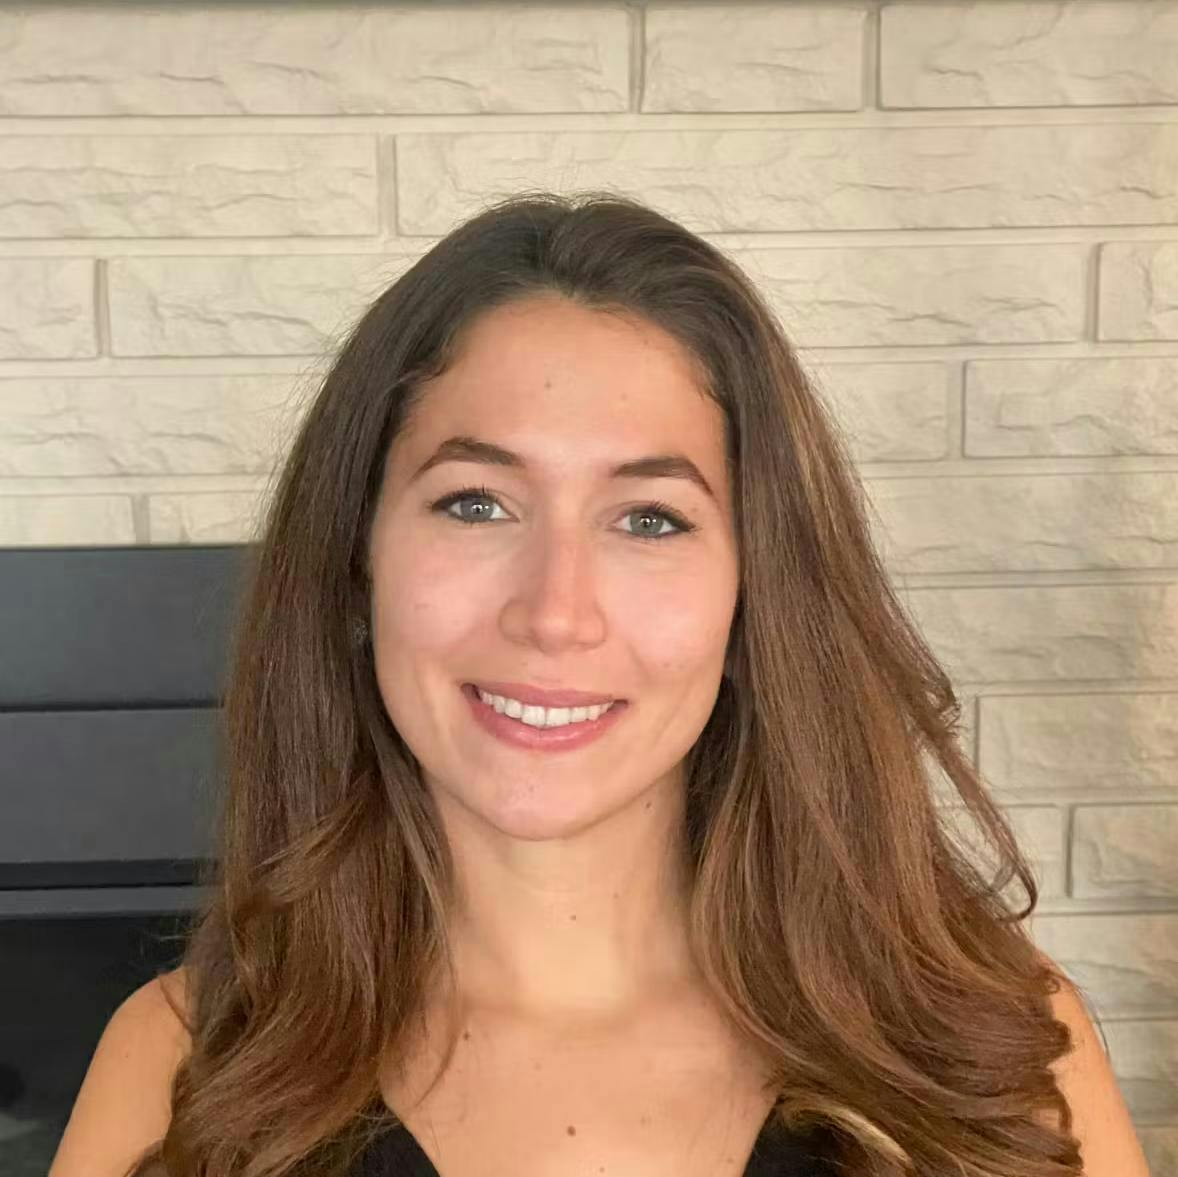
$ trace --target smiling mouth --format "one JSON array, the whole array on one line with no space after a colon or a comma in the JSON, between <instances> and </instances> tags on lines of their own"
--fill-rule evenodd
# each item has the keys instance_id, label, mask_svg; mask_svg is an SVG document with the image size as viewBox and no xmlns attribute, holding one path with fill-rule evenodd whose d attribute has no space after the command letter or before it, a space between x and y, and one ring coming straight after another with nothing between
<instances>
[{"instance_id":1,"label":"smiling mouth","mask_svg":"<svg viewBox=\"0 0 1178 1177\"><path fill-rule=\"evenodd\" d=\"M542 705L525 703L517 699L486 690L477 684L465 683L462 687L463 692L471 698L504 717L536 728L550 728L594 723L608 713L626 707L626 699L607 700L594 704L582 704ZM554 712L565 714L555 716L556 722L552 722Z\"/></svg>"},{"instance_id":2,"label":"smiling mouth","mask_svg":"<svg viewBox=\"0 0 1178 1177\"><path fill-rule=\"evenodd\" d=\"M475 720L485 731L505 744L527 752L566 752L584 747L601 738L623 719L628 709L627 700L617 700L599 707L581 710L567 709L554 715L551 711L534 706L522 707L517 703L510 709L520 714L510 715L504 696L488 704L473 684L465 683L460 688L467 699Z\"/></svg>"},{"instance_id":3,"label":"smiling mouth","mask_svg":"<svg viewBox=\"0 0 1178 1177\"><path fill-rule=\"evenodd\" d=\"M515 683L489 683L467 682L462 684L463 689L471 689L485 696L493 696L522 707L533 707L553 710L608 706L626 703L624 698L583 691L547 689Z\"/></svg>"}]
</instances>

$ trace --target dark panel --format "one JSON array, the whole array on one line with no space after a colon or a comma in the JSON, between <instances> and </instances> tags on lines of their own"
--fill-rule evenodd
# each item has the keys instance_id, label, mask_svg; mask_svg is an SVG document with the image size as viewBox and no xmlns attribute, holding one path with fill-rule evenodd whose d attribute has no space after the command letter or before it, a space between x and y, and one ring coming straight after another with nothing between
<instances>
[{"instance_id":1,"label":"dark panel","mask_svg":"<svg viewBox=\"0 0 1178 1177\"><path fill-rule=\"evenodd\" d=\"M209 856L221 770L219 709L146 710L0 713L0 856L3 885L66 885L79 881L69 864L87 866L88 881L102 881L97 868L101 862L144 864L162 860L189 862ZM133 881L166 883L177 881L170 867L150 877L141 865ZM129 881L117 870L107 877L112 884ZM23 884L17 866L28 866Z\"/></svg>"},{"instance_id":2,"label":"dark panel","mask_svg":"<svg viewBox=\"0 0 1178 1177\"><path fill-rule=\"evenodd\" d=\"M133 860L100 860L40 862L0 862L0 891L13 888L62 889L85 887L117 887L171 885L190 885L199 882L201 861L186 859L144 859Z\"/></svg>"},{"instance_id":3,"label":"dark panel","mask_svg":"<svg viewBox=\"0 0 1178 1177\"><path fill-rule=\"evenodd\" d=\"M25 919L122 916L126 915L183 913L196 910L207 897L207 888L194 886L139 886L135 887L98 887L43 889L0 889L0 919Z\"/></svg>"},{"instance_id":4,"label":"dark panel","mask_svg":"<svg viewBox=\"0 0 1178 1177\"><path fill-rule=\"evenodd\" d=\"M101 1033L117 1006L139 986L178 964L187 919L173 914L110 918L0 920L0 1117L0 1173L5 1177L45 1177ZM90 1177L96 1177L101 1168L95 1160L87 1167Z\"/></svg>"},{"instance_id":5,"label":"dark panel","mask_svg":"<svg viewBox=\"0 0 1178 1177\"><path fill-rule=\"evenodd\" d=\"M238 608L242 579L256 550L254 545L98 547L94 548L12 548L0 550L0 708L100 707L163 704L215 704L221 699L230 631Z\"/></svg>"}]
</instances>

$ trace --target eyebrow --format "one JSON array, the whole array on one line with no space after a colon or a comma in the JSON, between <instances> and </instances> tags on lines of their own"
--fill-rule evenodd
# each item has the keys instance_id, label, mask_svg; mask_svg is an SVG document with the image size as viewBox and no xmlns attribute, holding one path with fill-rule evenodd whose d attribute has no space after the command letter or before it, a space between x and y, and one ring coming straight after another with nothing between
<instances>
[{"instance_id":1,"label":"eyebrow","mask_svg":"<svg viewBox=\"0 0 1178 1177\"><path fill-rule=\"evenodd\" d=\"M431 468L447 461L467 461L525 470L528 463L521 455L493 443L464 435L447 438L408 480L412 483ZM716 497L710 485L695 463L684 455L674 453L644 456L614 465L608 472L611 478L680 478L694 483L715 501Z\"/></svg>"}]
</instances>

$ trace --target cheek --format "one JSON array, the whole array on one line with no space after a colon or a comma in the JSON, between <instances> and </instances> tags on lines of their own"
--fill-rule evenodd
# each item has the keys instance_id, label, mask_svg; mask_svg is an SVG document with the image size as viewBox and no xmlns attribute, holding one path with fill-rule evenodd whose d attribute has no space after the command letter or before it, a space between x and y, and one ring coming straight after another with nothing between
<instances>
[{"instance_id":1,"label":"cheek","mask_svg":"<svg viewBox=\"0 0 1178 1177\"><path fill-rule=\"evenodd\" d=\"M464 639L488 608L486 595L471 578L469 566L444 557L437 552L417 547L395 564L374 566L373 609L377 641L382 646L407 651L445 649Z\"/></svg>"},{"instance_id":2,"label":"cheek","mask_svg":"<svg viewBox=\"0 0 1178 1177\"><path fill-rule=\"evenodd\" d=\"M407 651L443 650L461 641L469 632L477 604L471 601L450 596L436 585L425 584L417 591L415 585L406 585L376 605L376 630L380 644L390 644Z\"/></svg>"},{"instance_id":3,"label":"cheek","mask_svg":"<svg viewBox=\"0 0 1178 1177\"><path fill-rule=\"evenodd\" d=\"M693 576L645 586L638 598L642 604L635 606L635 594L630 594L615 615L615 628L625 633L627 644L638 653L642 662L660 675L672 676L691 673L724 655L734 604L734 589L698 571Z\"/></svg>"},{"instance_id":4,"label":"cheek","mask_svg":"<svg viewBox=\"0 0 1178 1177\"><path fill-rule=\"evenodd\" d=\"M452 542L431 542L421 535L406 534L384 550L404 553L400 559L374 559L373 608L377 640L388 659L394 649L412 658L414 652L440 654L466 650L472 642L495 636L503 608L525 591L519 577L519 553L508 550L487 551L477 562L468 550ZM722 656L726 644L737 588L728 562L715 553L657 567L651 562L601 559L597 569L596 606L604 615L610 641L628 649L654 674L669 676L690 673Z\"/></svg>"}]
</instances>

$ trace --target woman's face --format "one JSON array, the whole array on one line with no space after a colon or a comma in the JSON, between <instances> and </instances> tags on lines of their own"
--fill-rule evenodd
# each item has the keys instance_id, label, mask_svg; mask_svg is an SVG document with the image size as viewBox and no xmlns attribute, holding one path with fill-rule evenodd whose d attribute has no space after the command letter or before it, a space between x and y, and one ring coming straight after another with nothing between
<instances>
[{"instance_id":1,"label":"woman's face","mask_svg":"<svg viewBox=\"0 0 1178 1177\"><path fill-rule=\"evenodd\" d=\"M686 351L654 325L588 311L562 299L547 296L496 308L473 324L456 364L427 386L413 418L390 449L371 537L372 629L376 676L388 715L421 765L426 782L444 809L454 802L510 837L533 840L569 836L634 805L658 786L680 787L682 762L714 708L739 586L738 558L720 409L695 385ZM578 691L619 701L600 719L538 729L539 712L499 713L469 686L497 684L506 698L538 691ZM617 476L612 468L656 456L676 458L674 466ZM453 438L472 439L488 448L480 450ZM707 488L685 473L695 467Z\"/></svg>"}]
</instances>

